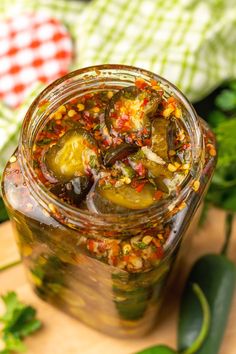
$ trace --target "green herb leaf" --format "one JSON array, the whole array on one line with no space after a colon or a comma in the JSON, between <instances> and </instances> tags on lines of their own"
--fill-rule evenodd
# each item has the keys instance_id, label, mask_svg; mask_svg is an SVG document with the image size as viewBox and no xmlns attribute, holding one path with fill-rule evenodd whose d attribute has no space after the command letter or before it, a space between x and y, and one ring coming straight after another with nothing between
<instances>
[{"instance_id":1,"label":"green herb leaf","mask_svg":"<svg viewBox=\"0 0 236 354\"><path fill-rule=\"evenodd\" d=\"M215 172L206 199L208 203L224 209L228 211L236 212L236 192L234 192L236 188L236 173L235 175L236 167L236 79L228 84L227 89L223 89L217 97L215 103L219 110L213 110L208 117L208 121L215 132L218 144L218 161Z\"/></svg>"},{"instance_id":2,"label":"green herb leaf","mask_svg":"<svg viewBox=\"0 0 236 354\"><path fill-rule=\"evenodd\" d=\"M208 122L213 128L217 127L220 123L224 122L227 118L227 116L222 112L218 110L215 110L211 112L208 117Z\"/></svg>"},{"instance_id":3,"label":"green herb leaf","mask_svg":"<svg viewBox=\"0 0 236 354\"><path fill-rule=\"evenodd\" d=\"M218 125L218 126L215 130L215 131L219 145L219 150L218 163L220 167L224 167L229 166L232 162L236 162L236 116L235 118L225 121Z\"/></svg>"},{"instance_id":4,"label":"green herb leaf","mask_svg":"<svg viewBox=\"0 0 236 354\"><path fill-rule=\"evenodd\" d=\"M89 164L92 169L97 168L95 167L99 167L98 166L97 156L95 155L91 155L89 159Z\"/></svg>"},{"instance_id":5,"label":"green herb leaf","mask_svg":"<svg viewBox=\"0 0 236 354\"><path fill-rule=\"evenodd\" d=\"M235 81L231 81L229 84L229 87L234 91L236 92L236 80L233 80Z\"/></svg>"},{"instance_id":6,"label":"green herb leaf","mask_svg":"<svg viewBox=\"0 0 236 354\"><path fill-rule=\"evenodd\" d=\"M20 338L14 336L14 335L10 333L6 335L4 339L5 340L6 348L7 352L11 353L12 351L15 352L24 352L26 351L26 347Z\"/></svg>"},{"instance_id":7,"label":"green herb leaf","mask_svg":"<svg viewBox=\"0 0 236 354\"><path fill-rule=\"evenodd\" d=\"M227 89L221 92L218 97L217 97L215 102L217 107L218 107L224 111L230 111L236 109L236 90L235 92L231 90Z\"/></svg>"},{"instance_id":8,"label":"green herb leaf","mask_svg":"<svg viewBox=\"0 0 236 354\"><path fill-rule=\"evenodd\" d=\"M145 243L141 241L140 242L136 242L135 245L136 246L140 249L144 249L148 247L149 246Z\"/></svg>"},{"instance_id":9,"label":"green herb leaf","mask_svg":"<svg viewBox=\"0 0 236 354\"><path fill-rule=\"evenodd\" d=\"M224 198L224 200L222 204L223 208L229 211L231 211L236 212L236 191L232 191L228 196Z\"/></svg>"},{"instance_id":10,"label":"green herb leaf","mask_svg":"<svg viewBox=\"0 0 236 354\"><path fill-rule=\"evenodd\" d=\"M12 351L17 352L22 352L26 350L26 348L22 340L25 337L39 329L41 327L41 323L36 317L36 310L32 307L24 304L20 302L15 292L10 292L5 295L2 295L1 297L5 305L6 310L0 320L3 324L2 334L2 338L5 343L5 348L0 354L10 354Z\"/></svg>"},{"instance_id":11,"label":"green herb leaf","mask_svg":"<svg viewBox=\"0 0 236 354\"><path fill-rule=\"evenodd\" d=\"M49 138L45 138L39 141L37 141L37 145L40 146L46 145L50 143L51 141L51 139Z\"/></svg>"}]
</instances>

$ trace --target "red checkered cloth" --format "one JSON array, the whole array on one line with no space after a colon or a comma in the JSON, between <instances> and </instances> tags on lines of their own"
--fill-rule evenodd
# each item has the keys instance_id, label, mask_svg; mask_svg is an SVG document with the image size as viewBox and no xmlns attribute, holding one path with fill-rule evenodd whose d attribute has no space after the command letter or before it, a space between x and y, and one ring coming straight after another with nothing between
<instances>
[{"instance_id":1,"label":"red checkered cloth","mask_svg":"<svg viewBox=\"0 0 236 354\"><path fill-rule=\"evenodd\" d=\"M34 14L25 14L0 22L0 99L10 106L15 108L20 105L34 84L38 81L48 84L57 78L67 73L72 59L72 41L70 35L66 29L57 19L49 17L39 12Z\"/></svg>"}]
</instances>

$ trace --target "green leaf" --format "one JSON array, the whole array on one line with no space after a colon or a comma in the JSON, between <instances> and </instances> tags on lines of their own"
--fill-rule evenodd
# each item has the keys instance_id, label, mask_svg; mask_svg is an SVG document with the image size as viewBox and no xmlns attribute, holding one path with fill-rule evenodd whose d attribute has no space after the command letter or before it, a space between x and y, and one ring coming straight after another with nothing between
<instances>
[{"instance_id":1,"label":"green leaf","mask_svg":"<svg viewBox=\"0 0 236 354\"><path fill-rule=\"evenodd\" d=\"M170 348L166 346L162 345L157 345L159 346L154 346L143 350L137 353L138 354L177 354L177 352Z\"/></svg>"},{"instance_id":2,"label":"green leaf","mask_svg":"<svg viewBox=\"0 0 236 354\"><path fill-rule=\"evenodd\" d=\"M232 193L225 198L222 203L223 208L229 211L236 212L236 191L232 191Z\"/></svg>"},{"instance_id":3,"label":"green leaf","mask_svg":"<svg viewBox=\"0 0 236 354\"><path fill-rule=\"evenodd\" d=\"M227 90L223 90L217 97L215 102L217 107L227 112L227 111L231 111L235 109L236 109L236 92L232 91L233 90L225 89Z\"/></svg>"},{"instance_id":4,"label":"green leaf","mask_svg":"<svg viewBox=\"0 0 236 354\"><path fill-rule=\"evenodd\" d=\"M6 349L10 351L19 352L24 352L26 351L26 347L20 338L16 337L10 333L5 337L4 341L5 340Z\"/></svg>"},{"instance_id":5,"label":"green leaf","mask_svg":"<svg viewBox=\"0 0 236 354\"><path fill-rule=\"evenodd\" d=\"M230 119L219 124L215 131L219 145L218 165L221 167L225 166L229 166L231 163L236 162L236 118L232 119Z\"/></svg>"},{"instance_id":6,"label":"green leaf","mask_svg":"<svg viewBox=\"0 0 236 354\"><path fill-rule=\"evenodd\" d=\"M5 295L1 296L6 308L6 310L0 320L3 324L2 334L2 338L5 342L5 348L2 352L2 354L9 354L13 351L21 352L25 351L26 348L22 341L23 338L39 329L41 327L41 323L36 317L36 310L31 306L26 305L19 301L17 294L14 292L10 292Z\"/></svg>"},{"instance_id":7,"label":"green leaf","mask_svg":"<svg viewBox=\"0 0 236 354\"><path fill-rule=\"evenodd\" d=\"M236 80L235 80L231 82L230 81L229 86L232 90L236 92Z\"/></svg>"},{"instance_id":8,"label":"green leaf","mask_svg":"<svg viewBox=\"0 0 236 354\"><path fill-rule=\"evenodd\" d=\"M34 332L35 323L36 310L30 306L26 306L26 307L16 309L14 312L14 316L11 321L9 321L5 328L5 330L6 330L14 334L14 335L22 338ZM38 321L35 328L38 329L37 325L38 327Z\"/></svg>"},{"instance_id":9,"label":"green leaf","mask_svg":"<svg viewBox=\"0 0 236 354\"><path fill-rule=\"evenodd\" d=\"M218 110L215 110L211 112L208 117L208 122L213 128L217 127L220 123L224 122L227 118L227 116L222 112Z\"/></svg>"},{"instance_id":10,"label":"green leaf","mask_svg":"<svg viewBox=\"0 0 236 354\"><path fill-rule=\"evenodd\" d=\"M0 354L11 354L9 350L8 349L4 349L0 351Z\"/></svg>"},{"instance_id":11,"label":"green leaf","mask_svg":"<svg viewBox=\"0 0 236 354\"><path fill-rule=\"evenodd\" d=\"M16 311L19 307L20 309L22 308L22 304L20 303L19 302L18 298L15 292L9 292L5 295L2 295L1 297L4 303L6 308L6 312L5 313L0 319L0 321L4 322L8 322L12 319L15 309Z\"/></svg>"},{"instance_id":12,"label":"green leaf","mask_svg":"<svg viewBox=\"0 0 236 354\"><path fill-rule=\"evenodd\" d=\"M4 204L2 198L0 198L0 222L2 222L8 219L8 215Z\"/></svg>"},{"instance_id":13,"label":"green leaf","mask_svg":"<svg viewBox=\"0 0 236 354\"><path fill-rule=\"evenodd\" d=\"M32 320L26 323L25 324L23 328L21 329L20 333L22 337L25 337L33 333L39 329L40 329L42 325L41 321L36 319L32 319Z\"/></svg>"}]
</instances>

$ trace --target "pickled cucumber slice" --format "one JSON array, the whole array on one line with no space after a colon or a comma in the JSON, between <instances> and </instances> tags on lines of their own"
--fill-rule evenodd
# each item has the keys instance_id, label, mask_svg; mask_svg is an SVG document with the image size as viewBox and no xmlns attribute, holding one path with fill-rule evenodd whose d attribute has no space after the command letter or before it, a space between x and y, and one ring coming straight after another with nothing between
<instances>
[{"instance_id":1,"label":"pickled cucumber slice","mask_svg":"<svg viewBox=\"0 0 236 354\"><path fill-rule=\"evenodd\" d=\"M108 166L112 166L115 162L119 160L120 161L125 158L130 154L136 152L138 148L137 145L134 145L123 143L119 145L111 148L106 151L104 156L103 159L104 165L110 167Z\"/></svg>"},{"instance_id":2,"label":"pickled cucumber slice","mask_svg":"<svg viewBox=\"0 0 236 354\"><path fill-rule=\"evenodd\" d=\"M166 165L161 165L156 163L152 161L147 159L143 159L142 162L144 166L148 169L148 173L150 177L155 178L159 177L166 178L171 178L172 176L172 174L168 169Z\"/></svg>"},{"instance_id":3,"label":"pickled cucumber slice","mask_svg":"<svg viewBox=\"0 0 236 354\"><path fill-rule=\"evenodd\" d=\"M89 191L92 185L92 179L87 176L79 176L81 177L77 177L66 183L59 183L54 186L50 189L51 192L68 203L73 204L79 205L85 197L86 195Z\"/></svg>"},{"instance_id":4,"label":"pickled cucumber slice","mask_svg":"<svg viewBox=\"0 0 236 354\"><path fill-rule=\"evenodd\" d=\"M161 99L158 93L150 87L141 90L135 86L130 86L118 91L112 98L105 113L105 122L111 134L130 138L132 133L132 139L137 138L146 138L150 136L151 130L151 123L149 117L154 114Z\"/></svg>"},{"instance_id":5,"label":"pickled cucumber slice","mask_svg":"<svg viewBox=\"0 0 236 354\"><path fill-rule=\"evenodd\" d=\"M133 169L136 170L136 166L141 163L146 168L148 172L148 176L152 178L162 177L163 178L170 178L172 177L172 173L168 170L167 165L168 164L163 163L161 164L154 161L148 158L148 154L145 155L141 149L135 154L129 158L129 162ZM162 159L161 156L160 159Z\"/></svg>"},{"instance_id":6,"label":"pickled cucumber slice","mask_svg":"<svg viewBox=\"0 0 236 354\"><path fill-rule=\"evenodd\" d=\"M127 213L128 209L124 207L118 205L109 200L102 196L100 192L101 189L98 185L98 181L92 188L88 195L87 196L86 200L87 206L90 211L95 213L108 214L117 214Z\"/></svg>"},{"instance_id":7,"label":"pickled cucumber slice","mask_svg":"<svg viewBox=\"0 0 236 354\"><path fill-rule=\"evenodd\" d=\"M48 150L45 155L45 164L48 169L59 181L66 182L72 179L77 176L83 176L88 174L99 166L98 151L96 143L90 134L86 131L81 128L76 128L78 129L68 131L59 139L57 143Z\"/></svg>"},{"instance_id":8,"label":"pickled cucumber slice","mask_svg":"<svg viewBox=\"0 0 236 354\"><path fill-rule=\"evenodd\" d=\"M159 190L166 194L169 194L169 189L166 183L165 183L163 178L159 177L158 177L154 179L156 185L158 189Z\"/></svg>"},{"instance_id":9,"label":"pickled cucumber slice","mask_svg":"<svg viewBox=\"0 0 236 354\"><path fill-rule=\"evenodd\" d=\"M152 126L152 145L151 147L153 152L155 152L155 153L166 161L168 160L168 145L167 138L168 134L169 122L167 119L159 118L157 118L153 121Z\"/></svg>"},{"instance_id":10,"label":"pickled cucumber slice","mask_svg":"<svg viewBox=\"0 0 236 354\"><path fill-rule=\"evenodd\" d=\"M136 209L143 209L148 207L152 205L155 201L154 194L156 190L154 186L150 183L146 183L141 192L139 192L134 188L128 185L124 185L120 187L116 188L117 187L112 187L108 189L102 189L101 187L99 192L102 197L107 200L113 203L122 207L135 210Z\"/></svg>"}]
</instances>

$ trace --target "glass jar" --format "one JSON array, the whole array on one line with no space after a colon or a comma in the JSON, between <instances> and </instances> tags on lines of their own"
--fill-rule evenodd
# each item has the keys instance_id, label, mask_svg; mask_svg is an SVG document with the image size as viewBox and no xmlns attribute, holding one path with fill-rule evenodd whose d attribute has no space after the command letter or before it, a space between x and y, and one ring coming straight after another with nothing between
<instances>
[{"instance_id":1,"label":"glass jar","mask_svg":"<svg viewBox=\"0 0 236 354\"><path fill-rule=\"evenodd\" d=\"M162 303L163 293L168 276L173 270L173 265L185 232L190 223L209 184L215 165L215 141L213 135L204 121L199 118L191 105L180 91L166 80L150 72L132 67L116 65L105 65L78 70L56 81L44 90L35 100L30 107L23 123L19 145L6 167L3 179L3 197L15 231L17 242L29 280L37 294L43 299L82 321L84 323L108 334L120 337L142 336L152 328L157 318L157 312ZM144 210L131 211L127 214L94 214L85 210L79 210L63 202L47 190L35 174L32 156L33 143L38 132L50 113L73 97L103 89L115 89L133 85L137 77L149 82L156 79L166 92L172 94L180 101L185 113L183 123L190 137L191 145L192 161L189 175L172 196L156 205ZM158 235L150 246L148 236L151 231ZM164 247L158 247L165 241Z\"/></svg>"}]
</instances>

